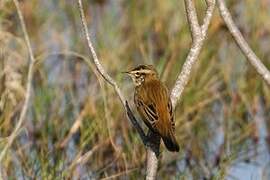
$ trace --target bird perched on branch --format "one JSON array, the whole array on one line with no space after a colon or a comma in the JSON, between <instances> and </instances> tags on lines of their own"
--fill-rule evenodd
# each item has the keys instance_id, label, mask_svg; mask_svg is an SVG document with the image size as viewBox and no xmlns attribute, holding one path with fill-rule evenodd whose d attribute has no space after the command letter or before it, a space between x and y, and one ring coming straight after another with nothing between
<instances>
[{"instance_id":1,"label":"bird perched on branch","mask_svg":"<svg viewBox=\"0 0 270 180\"><path fill-rule=\"evenodd\" d=\"M126 72L132 79L135 86L134 101L138 111L140 115L144 122L150 130L160 135L166 147L170 151L179 151L179 146L176 140L175 135L175 127L173 111L171 102L168 91L166 87L160 80L158 76L158 73L155 68L151 65L140 65L130 71Z\"/></svg>"}]
</instances>

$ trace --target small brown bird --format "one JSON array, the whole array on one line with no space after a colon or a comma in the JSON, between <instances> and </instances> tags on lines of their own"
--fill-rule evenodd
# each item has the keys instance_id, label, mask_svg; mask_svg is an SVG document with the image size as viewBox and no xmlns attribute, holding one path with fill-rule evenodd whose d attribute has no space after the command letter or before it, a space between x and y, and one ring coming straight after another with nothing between
<instances>
[{"instance_id":1,"label":"small brown bird","mask_svg":"<svg viewBox=\"0 0 270 180\"><path fill-rule=\"evenodd\" d=\"M155 68L151 65L140 65L130 71L126 72L132 79L135 86L134 101L138 111L141 117L150 130L159 134L163 140L166 147L169 151L179 151L179 146L176 140L175 135L175 126L173 113L171 101L166 87L160 80L157 72Z\"/></svg>"}]
</instances>

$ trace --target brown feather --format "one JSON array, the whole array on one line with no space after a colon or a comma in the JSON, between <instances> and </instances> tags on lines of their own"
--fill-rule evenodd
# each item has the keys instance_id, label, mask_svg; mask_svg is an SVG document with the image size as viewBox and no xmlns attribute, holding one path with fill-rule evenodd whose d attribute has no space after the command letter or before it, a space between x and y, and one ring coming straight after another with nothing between
<instances>
[{"instance_id":1,"label":"brown feather","mask_svg":"<svg viewBox=\"0 0 270 180\"><path fill-rule=\"evenodd\" d=\"M174 134L175 129L174 120L171 103L168 92L166 86L162 84L163 83L156 78L146 78L144 82L139 86L136 87L135 91L134 100L138 111L145 123L152 131L159 133L162 138L167 149L171 151L179 151L179 147L176 141Z\"/></svg>"}]
</instances>

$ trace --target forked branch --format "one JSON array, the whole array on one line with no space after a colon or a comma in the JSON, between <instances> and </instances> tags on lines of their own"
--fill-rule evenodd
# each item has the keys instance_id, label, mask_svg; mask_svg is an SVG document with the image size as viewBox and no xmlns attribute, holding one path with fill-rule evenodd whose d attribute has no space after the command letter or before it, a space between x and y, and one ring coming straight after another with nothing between
<instances>
[{"instance_id":1,"label":"forked branch","mask_svg":"<svg viewBox=\"0 0 270 180\"><path fill-rule=\"evenodd\" d=\"M214 10L216 2L216 0L206 0L207 8L206 14L204 18L202 26L200 26L198 20L196 10L194 5L193 0L185 0L186 9L188 22L189 22L190 29L192 37L192 45L185 62L180 73L177 78L176 82L173 88L171 93L171 97L173 108L175 108L177 103L181 97L182 93L188 82L189 81L191 72L193 67L197 60L201 50L204 42L206 38L208 28L213 15Z\"/></svg>"}]
</instances>

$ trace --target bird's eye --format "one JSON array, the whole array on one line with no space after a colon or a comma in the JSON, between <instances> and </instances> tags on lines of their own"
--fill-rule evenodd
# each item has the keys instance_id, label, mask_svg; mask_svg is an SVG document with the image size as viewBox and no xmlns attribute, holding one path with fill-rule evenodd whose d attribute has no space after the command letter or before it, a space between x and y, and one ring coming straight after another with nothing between
<instances>
[{"instance_id":1,"label":"bird's eye","mask_svg":"<svg viewBox=\"0 0 270 180\"><path fill-rule=\"evenodd\" d=\"M135 75L136 76L138 77L139 76L139 72L136 72Z\"/></svg>"}]
</instances>

